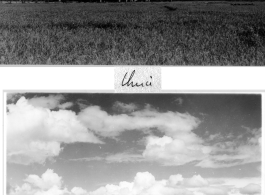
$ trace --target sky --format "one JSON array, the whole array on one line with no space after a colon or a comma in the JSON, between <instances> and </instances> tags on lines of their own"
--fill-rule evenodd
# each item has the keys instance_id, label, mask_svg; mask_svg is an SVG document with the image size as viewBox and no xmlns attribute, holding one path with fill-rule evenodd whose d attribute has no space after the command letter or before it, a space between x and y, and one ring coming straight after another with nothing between
<instances>
[{"instance_id":1,"label":"sky","mask_svg":"<svg viewBox=\"0 0 265 195\"><path fill-rule=\"evenodd\" d=\"M261 95L257 94L143 94L70 93L7 93L6 124L7 194L14 195L163 195L255 195L261 194Z\"/></svg>"}]
</instances>

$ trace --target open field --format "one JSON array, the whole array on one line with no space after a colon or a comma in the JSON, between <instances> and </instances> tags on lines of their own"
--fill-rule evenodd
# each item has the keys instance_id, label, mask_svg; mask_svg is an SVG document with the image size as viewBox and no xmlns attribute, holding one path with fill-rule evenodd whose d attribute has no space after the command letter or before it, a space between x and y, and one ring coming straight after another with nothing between
<instances>
[{"instance_id":1,"label":"open field","mask_svg":"<svg viewBox=\"0 0 265 195\"><path fill-rule=\"evenodd\" d=\"M118 65L122 64L161 65L265 65L265 3L255 2L251 5L238 5L232 2L132 2L128 3L48 3L29 3L23 4L19 3L7 4L0 3L0 64L86 64ZM174 11L166 10L165 5L178 8Z\"/></svg>"}]
</instances>

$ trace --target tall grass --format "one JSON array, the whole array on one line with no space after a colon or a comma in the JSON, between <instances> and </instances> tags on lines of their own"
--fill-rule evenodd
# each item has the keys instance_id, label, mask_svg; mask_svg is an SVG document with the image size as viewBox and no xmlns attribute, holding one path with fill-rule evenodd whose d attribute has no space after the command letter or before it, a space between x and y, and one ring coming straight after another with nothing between
<instances>
[{"instance_id":1,"label":"tall grass","mask_svg":"<svg viewBox=\"0 0 265 195\"><path fill-rule=\"evenodd\" d=\"M228 3L218 4L207 4L203 2L185 3L138 3L121 4L115 3L98 4L92 3L76 3L64 4L56 3L46 4L42 3L36 4L0 4L0 64L68 64L121 65L125 64L146 65L265 65L265 3L257 3L253 6L232 6ZM177 11L168 11L163 5L178 7Z\"/></svg>"}]
</instances>

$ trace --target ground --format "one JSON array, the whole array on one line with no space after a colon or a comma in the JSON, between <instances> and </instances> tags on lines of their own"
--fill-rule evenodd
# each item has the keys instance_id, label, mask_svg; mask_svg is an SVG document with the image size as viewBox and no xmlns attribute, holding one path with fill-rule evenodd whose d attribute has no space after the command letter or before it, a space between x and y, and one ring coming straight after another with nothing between
<instances>
[{"instance_id":1,"label":"ground","mask_svg":"<svg viewBox=\"0 0 265 195\"><path fill-rule=\"evenodd\" d=\"M195 2L140 2L118 3L38 3L28 3L24 4L18 3L8 4L0 3L0 64L40 64L105 65L125 65L129 64L140 65L265 65L265 2L253 2L253 5L240 5L240 2ZM166 5L177 9L173 11L167 10Z\"/></svg>"}]
</instances>

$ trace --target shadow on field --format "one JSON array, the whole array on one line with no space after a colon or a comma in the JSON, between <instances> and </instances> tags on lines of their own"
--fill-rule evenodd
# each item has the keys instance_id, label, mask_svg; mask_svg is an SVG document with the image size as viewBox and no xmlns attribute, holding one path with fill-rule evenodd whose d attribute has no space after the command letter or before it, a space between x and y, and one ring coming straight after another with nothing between
<instances>
[{"instance_id":1,"label":"shadow on field","mask_svg":"<svg viewBox=\"0 0 265 195\"><path fill-rule=\"evenodd\" d=\"M16 25L0 25L0 29L5 30L17 29L17 28L21 30L26 30L30 29L35 30L37 26L37 28L39 28L54 29L54 28L58 29L67 30L76 30L82 28L97 28L106 30L109 29L121 30L126 28L129 26L124 24L119 23L103 22L105 23L99 22L93 22L77 23L65 22L55 23L51 22L53 23L44 24L40 25L36 24Z\"/></svg>"},{"instance_id":2,"label":"shadow on field","mask_svg":"<svg viewBox=\"0 0 265 195\"><path fill-rule=\"evenodd\" d=\"M257 38L261 39L260 40L260 41L265 42L265 26L262 26L262 23L259 27L259 24L258 27L249 27L246 29L242 30L238 30L237 35L239 38L239 39L243 44L248 46L249 47L257 47L259 42L258 42Z\"/></svg>"},{"instance_id":3,"label":"shadow on field","mask_svg":"<svg viewBox=\"0 0 265 195\"><path fill-rule=\"evenodd\" d=\"M93 28L106 29L104 30L111 29L124 29L128 26L127 25L118 23L114 23L108 22L104 23L100 22L94 22L78 23L64 22L60 22L62 23L57 23L49 24L49 28L58 28L70 30L75 30L81 28Z\"/></svg>"}]
</instances>

